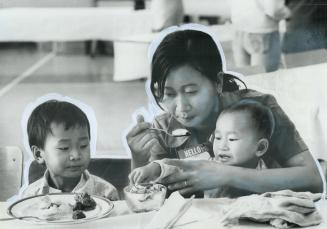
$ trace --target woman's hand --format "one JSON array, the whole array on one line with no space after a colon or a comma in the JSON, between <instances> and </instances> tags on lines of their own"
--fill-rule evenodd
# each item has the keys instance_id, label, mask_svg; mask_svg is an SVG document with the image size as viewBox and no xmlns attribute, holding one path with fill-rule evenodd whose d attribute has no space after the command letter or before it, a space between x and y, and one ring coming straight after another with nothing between
<instances>
[{"instance_id":1,"label":"woman's hand","mask_svg":"<svg viewBox=\"0 0 327 229\"><path fill-rule=\"evenodd\" d=\"M147 164L151 155L156 155L165 153L164 149L159 142L155 134L147 130L151 127L151 123L144 122L144 117L138 114L137 119L137 123L130 131L127 135L126 138L132 154L133 162L133 168L139 167Z\"/></svg>"},{"instance_id":2,"label":"woman's hand","mask_svg":"<svg viewBox=\"0 0 327 229\"><path fill-rule=\"evenodd\" d=\"M215 188L228 184L228 177L224 172L224 167L226 166L221 165L216 162L212 161L198 160L194 161L188 160L168 159L164 159L163 162L169 165L178 167L181 170L163 179L162 181L164 184L168 184L168 188L171 190L179 190L180 194L185 194L194 192L202 190L206 190Z\"/></svg>"},{"instance_id":3,"label":"woman's hand","mask_svg":"<svg viewBox=\"0 0 327 229\"><path fill-rule=\"evenodd\" d=\"M177 172L168 177L164 180L166 184L169 184L168 188L174 190L180 190L181 193L185 193L216 188L223 186L229 186L235 188L249 191L255 193L262 193L288 189L296 191L302 191L321 192L321 180L318 171L314 164L311 154L307 151L292 157L288 161L285 168L266 169L260 170L220 164L214 161L198 161L176 160L165 160L165 163L176 166L184 171L180 172Z\"/></svg>"}]
</instances>

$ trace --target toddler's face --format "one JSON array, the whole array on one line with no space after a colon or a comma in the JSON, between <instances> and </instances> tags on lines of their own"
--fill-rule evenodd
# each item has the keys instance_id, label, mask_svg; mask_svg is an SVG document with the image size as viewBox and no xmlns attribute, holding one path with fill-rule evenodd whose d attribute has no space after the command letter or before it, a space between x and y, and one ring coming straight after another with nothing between
<instances>
[{"instance_id":1,"label":"toddler's face","mask_svg":"<svg viewBox=\"0 0 327 229\"><path fill-rule=\"evenodd\" d=\"M46 164L49 171L52 176L56 176L64 178L74 178L79 177L88 166L90 159L90 155L89 136L87 127L72 127L66 130L64 125L60 124L52 123L51 126L52 133L49 133L45 141L44 150L41 150L41 155L44 159Z\"/></svg>"},{"instance_id":2,"label":"toddler's face","mask_svg":"<svg viewBox=\"0 0 327 229\"><path fill-rule=\"evenodd\" d=\"M224 164L231 165L246 167L255 167L258 159L257 160L256 152L258 147L257 144L259 140L252 126L252 121L249 112L233 112L231 113L224 113L220 115L217 121L216 125L215 138L213 146L214 151L216 160Z\"/></svg>"},{"instance_id":3,"label":"toddler's face","mask_svg":"<svg viewBox=\"0 0 327 229\"><path fill-rule=\"evenodd\" d=\"M164 94L162 102L163 106L182 124L186 127L192 128L196 128L201 126L213 111L213 110L217 104L218 98L216 89L216 85L215 85L198 71L188 65L184 65L172 70L168 75L165 84Z\"/></svg>"}]
</instances>

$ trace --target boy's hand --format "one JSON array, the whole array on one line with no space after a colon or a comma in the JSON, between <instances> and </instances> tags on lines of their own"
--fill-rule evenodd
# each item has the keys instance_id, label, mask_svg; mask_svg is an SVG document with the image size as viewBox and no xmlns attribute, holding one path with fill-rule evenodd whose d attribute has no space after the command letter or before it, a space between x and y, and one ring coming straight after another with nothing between
<instances>
[{"instance_id":1,"label":"boy's hand","mask_svg":"<svg viewBox=\"0 0 327 229\"><path fill-rule=\"evenodd\" d=\"M147 165L142 167L140 167L135 169L130 173L129 178L131 184L145 183L148 182L153 181L160 176L161 172L161 169L159 164L155 163L151 163Z\"/></svg>"}]
</instances>

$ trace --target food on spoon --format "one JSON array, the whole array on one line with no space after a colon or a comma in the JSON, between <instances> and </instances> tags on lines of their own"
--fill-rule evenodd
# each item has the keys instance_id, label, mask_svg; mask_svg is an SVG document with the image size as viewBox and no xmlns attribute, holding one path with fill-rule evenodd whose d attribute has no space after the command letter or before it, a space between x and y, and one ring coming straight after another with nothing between
<instances>
[{"instance_id":1,"label":"food on spoon","mask_svg":"<svg viewBox=\"0 0 327 229\"><path fill-rule=\"evenodd\" d=\"M189 136L190 134L190 132L186 129L176 129L172 131L172 135L175 136Z\"/></svg>"},{"instance_id":2,"label":"food on spoon","mask_svg":"<svg viewBox=\"0 0 327 229\"><path fill-rule=\"evenodd\" d=\"M159 210L163 203L165 199L166 193L166 187L160 184L152 184L148 183L150 184L137 184L128 186L124 188L124 191L127 204L131 209L132 211L137 212L143 212L155 210Z\"/></svg>"}]
</instances>

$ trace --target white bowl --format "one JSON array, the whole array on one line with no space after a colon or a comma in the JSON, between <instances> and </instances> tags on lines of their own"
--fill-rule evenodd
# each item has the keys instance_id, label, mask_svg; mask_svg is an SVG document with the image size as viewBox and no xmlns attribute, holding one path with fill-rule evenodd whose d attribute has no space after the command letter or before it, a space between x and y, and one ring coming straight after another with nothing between
<instances>
[{"instance_id":1,"label":"white bowl","mask_svg":"<svg viewBox=\"0 0 327 229\"><path fill-rule=\"evenodd\" d=\"M165 186L160 184L146 184L142 185L138 184L140 185L131 185L124 188L125 199L130 209L134 212L145 212L155 210L159 210L160 208L163 204L165 199L166 193L167 190Z\"/></svg>"}]
</instances>

